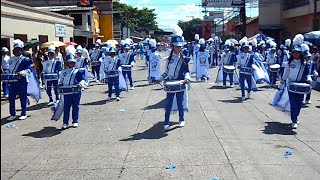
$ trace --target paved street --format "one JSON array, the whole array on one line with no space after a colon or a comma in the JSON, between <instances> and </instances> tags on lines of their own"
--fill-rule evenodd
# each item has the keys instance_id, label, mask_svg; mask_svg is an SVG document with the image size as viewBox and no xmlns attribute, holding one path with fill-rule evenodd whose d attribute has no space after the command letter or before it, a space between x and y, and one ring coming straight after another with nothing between
<instances>
[{"instance_id":1,"label":"paved street","mask_svg":"<svg viewBox=\"0 0 320 180\"><path fill-rule=\"evenodd\" d=\"M93 82L91 88L85 90L81 99L79 129L60 130L63 121L51 121L52 110L46 107L47 97L43 91L43 99L36 105L33 101L27 112L30 117L23 121L14 121L9 123L5 120L8 115L8 103L1 102L1 179L56 179L105 179L110 180L119 179L123 180L166 179L183 179L208 180L214 177L225 180L240 179L244 180L261 179L273 179L285 180L301 179L316 180L320 179L320 92L313 91L312 98L313 104L303 109L300 116L301 124L297 130L292 131L290 127L290 116L276 110L268 104L277 90L262 87L256 92L252 94L252 99L241 103L239 98L240 94L240 87L224 89L219 85L213 84L217 73L217 68L211 69L211 78L210 82L192 83L192 88L189 92L189 111L186 115L186 127L177 129L178 115L173 115L172 120L174 124L173 129L167 133L163 132L164 106L165 93L159 85L148 85L146 79L147 71L142 61L138 61L133 73L135 84L135 90L122 93L120 102L113 101L106 104L106 85ZM168 170L164 167L170 164L175 164L176 168ZM292 155L286 158L284 156L285 151L292 151ZM8 124L13 124L18 128L7 128Z\"/></svg>"}]
</instances>

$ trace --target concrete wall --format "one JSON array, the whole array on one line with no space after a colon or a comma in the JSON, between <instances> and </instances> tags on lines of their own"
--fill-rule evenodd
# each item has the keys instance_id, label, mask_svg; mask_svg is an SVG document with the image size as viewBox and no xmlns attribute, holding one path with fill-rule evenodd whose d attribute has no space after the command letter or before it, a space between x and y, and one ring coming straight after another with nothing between
<instances>
[{"instance_id":1,"label":"concrete wall","mask_svg":"<svg viewBox=\"0 0 320 180\"><path fill-rule=\"evenodd\" d=\"M43 11L39 10L26 6L6 1L1 0L1 38L10 38L10 45L12 49L12 43L14 34L26 34L28 40L35 39L39 39L39 35L48 35L48 41L59 40L59 37L55 37L55 23L66 25L67 29L67 36L63 38L63 41L66 42L70 41L70 37L73 37L73 18L62 15L57 14Z\"/></svg>"},{"instance_id":2,"label":"concrete wall","mask_svg":"<svg viewBox=\"0 0 320 180\"><path fill-rule=\"evenodd\" d=\"M101 34L103 36L105 36L101 38L102 41L106 41L114 38L113 35L113 15L111 14L101 14L99 18L100 20L99 19Z\"/></svg>"},{"instance_id":3,"label":"concrete wall","mask_svg":"<svg viewBox=\"0 0 320 180\"><path fill-rule=\"evenodd\" d=\"M287 19L299 16L303 16L309 14L313 14L314 12L314 1L316 0L308 0L311 2L308 5L302 6L295 8L283 11L283 18L285 18ZM317 4L317 12L320 12L320 1L318 1Z\"/></svg>"},{"instance_id":4,"label":"concrete wall","mask_svg":"<svg viewBox=\"0 0 320 180\"><path fill-rule=\"evenodd\" d=\"M259 24L262 25L278 25L282 24L282 11L281 0L259 0Z\"/></svg>"}]
</instances>

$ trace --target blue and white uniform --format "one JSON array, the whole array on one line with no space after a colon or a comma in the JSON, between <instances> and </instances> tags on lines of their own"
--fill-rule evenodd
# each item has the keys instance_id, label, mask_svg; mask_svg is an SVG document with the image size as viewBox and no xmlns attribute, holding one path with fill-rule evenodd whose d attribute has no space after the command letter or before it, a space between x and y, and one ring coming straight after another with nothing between
<instances>
[{"instance_id":1,"label":"blue and white uniform","mask_svg":"<svg viewBox=\"0 0 320 180\"><path fill-rule=\"evenodd\" d=\"M53 58L43 62L43 73L42 71L43 76L46 74L54 74L58 75L59 73L62 69L62 62ZM52 88L53 88L55 93L56 99L57 100L59 100L58 83L58 78L55 80L49 79L51 80L44 79L45 83L45 86L47 94L49 97L49 101L52 102L53 102L52 93Z\"/></svg>"},{"instance_id":2,"label":"blue and white uniform","mask_svg":"<svg viewBox=\"0 0 320 180\"><path fill-rule=\"evenodd\" d=\"M100 67L102 60L102 59L104 56L103 51L99 48L94 48L92 51L90 58L91 60L92 71L94 75L96 75L97 82L98 81L100 81ZM96 47L100 46L98 45L100 44L96 44Z\"/></svg>"},{"instance_id":3,"label":"blue and white uniform","mask_svg":"<svg viewBox=\"0 0 320 180\"><path fill-rule=\"evenodd\" d=\"M270 81L270 85L275 85L276 83L277 76L277 72L271 72L270 70L270 66L276 64L278 64L277 57L276 53L272 53L271 49L270 51L268 51L266 58L266 64L268 68L269 72Z\"/></svg>"},{"instance_id":4,"label":"blue and white uniform","mask_svg":"<svg viewBox=\"0 0 320 180\"><path fill-rule=\"evenodd\" d=\"M252 55L248 53L241 52L241 53L237 55L237 66L241 68L253 68L252 66L254 62L254 60L253 55ZM239 76L239 81L241 89L242 98L246 97L245 96L245 81L246 81L248 86L247 90L248 94L248 98L250 95L250 93L252 89L252 82L253 78L252 75L245 74L240 71Z\"/></svg>"},{"instance_id":5,"label":"blue and white uniform","mask_svg":"<svg viewBox=\"0 0 320 180\"><path fill-rule=\"evenodd\" d=\"M309 62L305 62L308 64L309 68L309 72L308 74L312 77L310 78L314 81L316 81L317 78L319 74L318 75L317 69L318 67L317 62L316 62L312 60L307 61ZM306 97L305 102L309 104L311 103L310 98L311 100L311 94L312 90L310 93L306 95Z\"/></svg>"},{"instance_id":6,"label":"blue and white uniform","mask_svg":"<svg viewBox=\"0 0 320 180\"><path fill-rule=\"evenodd\" d=\"M135 57L134 53L130 50L127 52L125 52L120 55L121 65L130 65L132 68L135 63ZM123 71L122 73L125 79L127 79L128 77L130 85L131 89L133 89L133 84L132 73L132 69L129 71ZM126 46L125 48L129 48L131 46L127 45ZM148 58L149 60L149 56L150 56L149 54Z\"/></svg>"},{"instance_id":7,"label":"blue and white uniform","mask_svg":"<svg viewBox=\"0 0 320 180\"><path fill-rule=\"evenodd\" d=\"M149 83L153 83L157 80L159 80L161 74L160 71L161 56L156 50L156 48L152 48L152 52L149 57L149 64L148 68L149 76Z\"/></svg>"},{"instance_id":8,"label":"blue and white uniform","mask_svg":"<svg viewBox=\"0 0 320 180\"><path fill-rule=\"evenodd\" d=\"M9 67L9 62L10 56L8 55L2 55L2 60L1 64L3 72L3 73L6 72ZM4 96L8 96L9 94L9 84L6 82L2 82L2 88L4 95ZM9 50L5 47L3 47L2 50L2 52L8 52Z\"/></svg>"},{"instance_id":9,"label":"blue and white uniform","mask_svg":"<svg viewBox=\"0 0 320 180\"><path fill-rule=\"evenodd\" d=\"M229 77L230 85L231 86L235 83L233 82L235 73L227 73L222 70L223 66L227 65L228 66L233 66L237 61L235 53L234 53L230 51L229 51L226 53L222 54L221 62L220 66L221 65L220 71L223 71L223 85L226 86L227 76Z\"/></svg>"}]
</instances>

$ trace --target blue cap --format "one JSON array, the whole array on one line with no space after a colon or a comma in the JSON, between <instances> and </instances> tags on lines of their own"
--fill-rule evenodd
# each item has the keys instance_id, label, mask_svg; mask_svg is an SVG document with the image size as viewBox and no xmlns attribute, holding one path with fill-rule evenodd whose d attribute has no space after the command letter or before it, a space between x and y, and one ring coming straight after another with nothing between
<instances>
[{"instance_id":1,"label":"blue cap","mask_svg":"<svg viewBox=\"0 0 320 180\"><path fill-rule=\"evenodd\" d=\"M302 52L302 49L300 45L294 45L293 48L292 52L293 51L297 51Z\"/></svg>"},{"instance_id":2,"label":"blue cap","mask_svg":"<svg viewBox=\"0 0 320 180\"><path fill-rule=\"evenodd\" d=\"M175 46L183 46L184 42L183 44L183 40L182 36L173 36L171 39L171 43Z\"/></svg>"},{"instance_id":3,"label":"blue cap","mask_svg":"<svg viewBox=\"0 0 320 180\"><path fill-rule=\"evenodd\" d=\"M309 51L308 50L303 52L303 56L304 58L307 57L311 57L311 55Z\"/></svg>"},{"instance_id":4,"label":"blue cap","mask_svg":"<svg viewBox=\"0 0 320 180\"><path fill-rule=\"evenodd\" d=\"M100 46L100 43L96 42L95 45L96 46Z\"/></svg>"},{"instance_id":5,"label":"blue cap","mask_svg":"<svg viewBox=\"0 0 320 180\"><path fill-rule=\"evenodd\" d=\"M129 44L125 44L124 47L126 49L130 49L131 48Z\"/></svg>"},{"instance_id":6,"label":"blue cap","mask_svg":"<svg viewBox=\"0 0 320 180\"><path fill-rule=\"evenodd\" d=\"M115 53L116 52L116 48L112 47L110 47L109 52L110 53L114 52Z\"/></svg>"},{"instance_id":7,"label":"blue cap","mask_svg":"<svg viewBox=\"0 0 320 180\"><path fill-rule=\"evenodd\" d=\"M77 60L76 60L74 55L70 54L69 53L66 57L67 62L77 62Z\"/></svg>"},{"instance_id":8,"label":"blue cap","mask_svg":"<svg viewBox=\"0 0 320 180\"><path fill-rule=\"evenodd\" d=\"M245 47L249 47L249 43L248 42L244 42L242 45L243 49Z\"/></svg>"},{"instance_id":9,"label":"blue cap","mask_svg":"<svg viewBox=\"0 0 320 180\"><path fill-rule=\"evenodd\" d=\"M226 51L230 50L230 46L228 45L224 45L224 50Z\"/></svg>"}]
</instances>

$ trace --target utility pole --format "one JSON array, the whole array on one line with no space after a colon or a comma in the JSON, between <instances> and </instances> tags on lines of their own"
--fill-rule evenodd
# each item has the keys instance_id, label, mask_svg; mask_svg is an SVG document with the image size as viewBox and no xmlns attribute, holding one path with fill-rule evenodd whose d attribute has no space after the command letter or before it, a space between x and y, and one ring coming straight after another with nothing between
<instances>
[{"instance_id":1,"label":"utility pole","mask_svg":"<svg viewBox=\"0 0 320 180\"><path fill-rule=\"evenodd\" d=\"M243 0L243 5L240 10L241 17L242 23L243 24L242 27L242 37L246 36L246 10L245 6L246 8L246 4L245 0Z\"/></svg>"}]
</instances>

